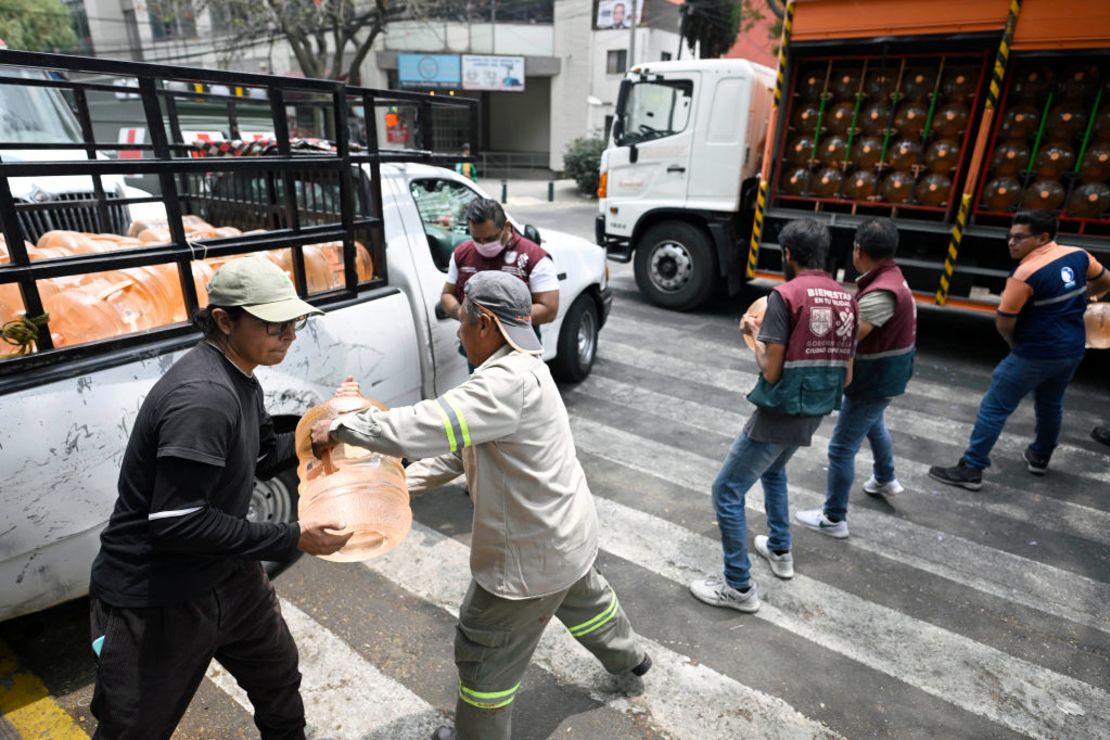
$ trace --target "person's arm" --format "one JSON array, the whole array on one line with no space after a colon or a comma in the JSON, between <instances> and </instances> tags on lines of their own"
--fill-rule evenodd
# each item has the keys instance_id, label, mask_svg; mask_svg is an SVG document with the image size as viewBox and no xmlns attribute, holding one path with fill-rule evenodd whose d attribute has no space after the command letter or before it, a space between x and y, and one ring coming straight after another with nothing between
<instances>
[{"instance_id":1,"label":"person's arm","mask_svg":"<svg viewBox=\"0 0 1110 740\"><path fill-rule=\"evenodd\" d=\"M523 402L525 377L516 376L504 368L492 368L479 374L472 375L468 381L437 398L405 407L397 407L384 411L373 408L340 417L333 421L321 421L312 430L313 448L318 453L341 442L363 447L383 454L417 460L445 455L470 446L500 439L514 432L519 425Z\"/></svg>"},{"instance_id":2,"label":"person's arm","mask_svg":"<svg viewBox=\"0 0 1110 740\"><path fill-rule=\"evenodd\" d=\"M458 280L458 270L454 251L450 257L449 261L447 279L441 294L440 302L445 312L449 315L460 321L462 320L461 309L461 303L456 296L456 292Z\"/></svg>"},{"instance_id":3,"label":"person's arm","mask_svg":"<svg viewBox=\"0 0 1110 740\"><path fill-rule=\"evenodd\" d=\"M890 291L882 290L874 290L858 299L859 315L857 341L863 341L873 330L882 326L892 317L896 309L896 298Z\"/></svg>"},{"instance_id":4,"label":"person's arm","mask_svg":"<svg viewBox=\"0 0 1110 740\"><path fill-rule=\"evenodd\" d=\"M532 294L532 304L531 317L533 325L540 325L554 321L558 313L559 305L559 298L560 294L558 290L544 292Z\"/></svg>"},{"instance_id":5,"label":"person's arm","mask_svg":"<svg viewBox=\"0 0 1110 740\"><path fill-rule=\"evenodd\" d=\"M447 484L455 479L464 472L461 455L457 452L414 462L406 468L406 483L410 496L418 496Z\"/></svg>"},{"instance_id":6,"label":"person's arm","mask_svg":"<svg viewBox=\"0 0 1110 740\"><path fill-rule=\"evenodd\" d=\"M546 256L535 265L529 275L529 289L532 295L532 304L531 316L533 324L538 325L553 322L558 315L559 303L559 282L553 259Z\"/></svg>"},{"instance_id":7,"label":"person's arm","mask_svg":"<svg viewBox=\"0 0 1110 740\"><path fill-rule=\"evenodd\" d=\"M291 431L279 434L275 432L272 419L264 408L260 408L260 453L255 472L256 477L267 480L296 464L295 433Z\"/></svg>"},{"instance_id":8,"label":"person's arm","mask_svg":"<svg viewBox=\"0 0 1110 740\"><path fill-rule=\"evenodd\" d=\"M293 522L285 523L253 522L227 514L207 504L223 472L221 467L175 457L159 457L157 463L151 510L148 517L150 535L154 548L162 551L219 554L255 560L290 560L298 549L312 554L330 554L344 545L351 535L335 535L324 530L344 528L342 522Z\"/></svg>"},{"instance_id":9,"label":"person's arm","mask_svg":"<svg viewBox=\"0 0 1110 740\"><path fill-rule=\"evenodd\" d=\"M1087 274L1088 286L1088 292L1092 299L1098 299L1108 292L1110 292L1110 270L1108 270L1097 260L1092 256L1089 257L1090 262Z\"/></svg>"},{"instance_id":10,"label":"person's arm","mask_svg":"<svg viewBox=\"0 0 1110 740\"><path fill-rule=\"evenodd\" d=\"M997 330L1009 347L1013 348L1017 319L1019 314L1032 295L1032 287L1022 280L1010 277L1006 282L995 318L995 324Z\"/></svg>"},{"instance_id":11,"label":"person's arm","mask_svg":"<svg viewBox=\"0 0 1110 740\"><path fill-rule=\"evenodd\" d=\"M784 367L786 344L789 338L790 316L784 300L775 290L768 295L767 306L762 320L756 321L754 317L745 314L741 323L741 332L754 336L756 362L766 383L775 384L781 379Z\"/></svg>"}]
</instances>

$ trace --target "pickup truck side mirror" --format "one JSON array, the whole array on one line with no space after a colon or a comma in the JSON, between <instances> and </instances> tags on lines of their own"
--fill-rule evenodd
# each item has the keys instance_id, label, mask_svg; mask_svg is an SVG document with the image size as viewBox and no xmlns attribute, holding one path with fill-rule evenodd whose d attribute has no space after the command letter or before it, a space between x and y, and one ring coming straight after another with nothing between
<instances>
[{"instance_id":1,"label":"pickup truck side mirror","mask_svg":"<svg viewBox=\"0 0 1110 740\"><path fill-rule=\"evenodd\" d=\"M537 245L541 243L541 237L537 228L532 225L528 224L523 227L523 236Z\"/></svg>"}]
</instances>

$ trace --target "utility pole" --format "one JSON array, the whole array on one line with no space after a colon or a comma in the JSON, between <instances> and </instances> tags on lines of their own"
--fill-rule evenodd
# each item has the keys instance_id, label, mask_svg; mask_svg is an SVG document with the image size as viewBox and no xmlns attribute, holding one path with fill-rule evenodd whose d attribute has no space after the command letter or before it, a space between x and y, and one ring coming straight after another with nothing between
<instances>
[{"instance_id":1,"label":"utility pole","mask_svg":"<svg viewBox=\"0 0 1110 740\"><path fill-rule=\"evenodd\" d=\"M635 64L636 41L637 21L637 6L643 0L631 0L632 5L631 14L630 36L629 47L628 62L627 66L630 70Z\"/></svg>"}]
</instances>

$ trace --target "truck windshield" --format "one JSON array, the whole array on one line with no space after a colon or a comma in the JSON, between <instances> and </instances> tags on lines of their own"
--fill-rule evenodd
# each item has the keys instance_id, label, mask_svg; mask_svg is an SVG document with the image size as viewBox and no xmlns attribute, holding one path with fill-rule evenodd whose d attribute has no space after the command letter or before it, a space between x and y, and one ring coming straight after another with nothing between
<instances>
[{"instance_id":1,"label":"truck windshield","mask_svg":"<svg viewBox=\"0 0 1110 740\"><path fill-rule=\"evenodd\" d=\"M693 84L691 80L669 80L665 81L646 81L634 83L629 91L623 110L617 111L621 125L617 145L640 144L649 141L674 135L683 131L687 126L690 113Z\"/></svg>"},{"instance_id":2,"label":"truck windshield","mask_svg":"<svg viewBox=\"0 0 1110 740\"><path fill-rule=\"evenodd\" d=\"M43 73L34 71L0 67L0 140L10 143L82 143L79 124L61 92L55 88L32 87L6 83L7 79L14 77L29 79L47 79Z\"/></svg>"}]
</instances>

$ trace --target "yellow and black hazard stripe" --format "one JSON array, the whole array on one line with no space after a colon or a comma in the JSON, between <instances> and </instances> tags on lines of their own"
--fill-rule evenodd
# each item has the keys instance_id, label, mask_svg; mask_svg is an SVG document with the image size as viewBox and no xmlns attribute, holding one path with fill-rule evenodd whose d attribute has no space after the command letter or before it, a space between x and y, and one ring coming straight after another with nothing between
<instances>
[{"instance_id":1,"label":"yellow and black hazard stripe","mask_svg":"<svg viewBox=\"0 0 1110 740\"><path fill-rule=\"evenodd\" d=\"M1006 25L991 74L981 126L987 126L998 103L1007 68L1015 31L1023 0L1011 0ZM964 229L969 215L971 191L979 172L968 172L967 181L950 239L943 270L935 298L936 305L944 305L948 298L955 263L957 259ZM980 155L982 147L985 143L985 131L980 131L981 142L976 143L976 155ZM973 163L977 160L977 156L972 156Z\"/></svg>"},{"instance_id":2,"label":"yellow and black hazard stripe","mask_svg":"<svg viewBox=\"0 0 1110 740\"><path fill-rule=\"evenodd\" d=\"M772 109L773 114L777 114L781 101L785 82L786 50L791 37L795 8L795 2L791 0L786 5L779 45L776 78ZM758 191L746 272L748 279L754 277L757 263L767 196L769 178L761 177ZM773 136L774 132L768 130L768 136Z\"/></svg>"}]
</instances>

